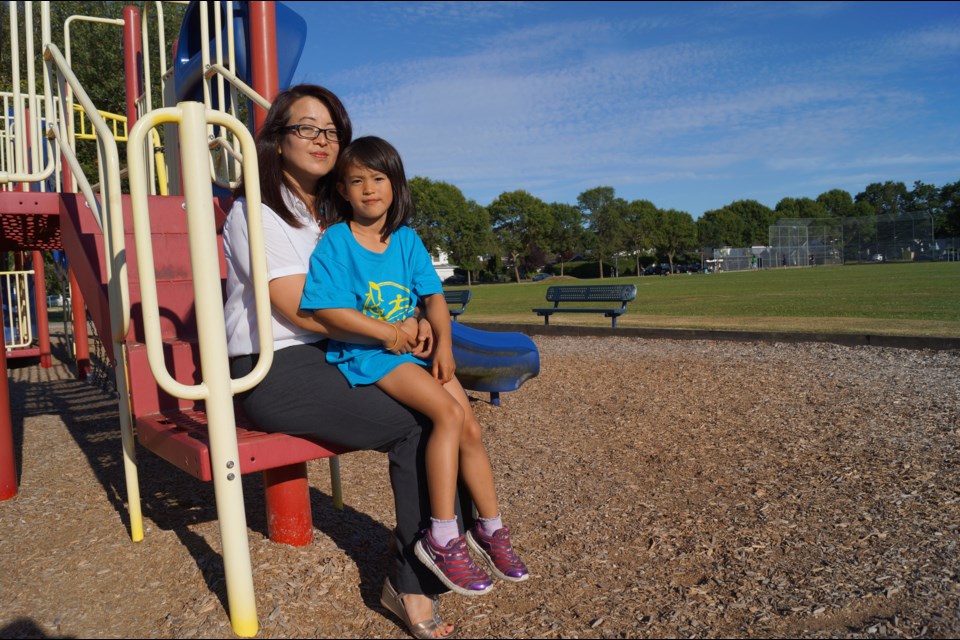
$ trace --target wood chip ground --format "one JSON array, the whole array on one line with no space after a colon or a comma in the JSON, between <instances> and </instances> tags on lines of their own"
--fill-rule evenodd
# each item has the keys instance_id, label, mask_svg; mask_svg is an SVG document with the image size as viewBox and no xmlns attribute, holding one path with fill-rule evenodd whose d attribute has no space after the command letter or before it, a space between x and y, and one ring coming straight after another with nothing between
<instances>
[{"instance_id":1,"label":"wood chip ground","mask_svg":"<svg viewBox=\"0 0 960 640\"><path fill-rule=\"evenodd\" d=\"M525 584L500 584L484 598L442 597L442 612L460 626L460 637L542 638L777 637L789 638L960 637L960 352L827 345L540 336L541 374L494 408L477 392L475 405L495 469L504 516L533 575ZM18 497L0 504L0 637L146 637L211 638L231 636L212 488L138 449L146 538L136 545L129 540L116 404L109 394L79 380L59 360L52 369L10 363L10 389L20 485ZM267 539L260 477L244 476L250 541L261 629L258 637L406 637L403 628L378 603L393 509L384 455L362 452L342 457L346 510L332 509L327 462L310 462L315 541L302 549L273 544Z\"/></svg>"}]
</instances>

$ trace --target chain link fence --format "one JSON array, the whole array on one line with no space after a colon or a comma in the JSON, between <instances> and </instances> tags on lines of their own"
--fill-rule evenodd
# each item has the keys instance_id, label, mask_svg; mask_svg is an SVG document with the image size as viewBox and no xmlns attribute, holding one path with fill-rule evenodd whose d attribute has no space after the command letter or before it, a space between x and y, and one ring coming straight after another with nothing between
<instances>
[{"instance_id":1,"label":"chain link fence","mask_svg":"<svg viewBox=\"0 0 960 640\"><path fill-rule=\"evenodd\" d=\"M934 218L925 212L916 214L826 218L784 218L769 227L769 245L740 248L725 247L712 249L713 260L709 261L723 271L740 271L748 269L887 262L944 261L960 261L960 238L934 238Z\"/></svg>"}]
</instances>

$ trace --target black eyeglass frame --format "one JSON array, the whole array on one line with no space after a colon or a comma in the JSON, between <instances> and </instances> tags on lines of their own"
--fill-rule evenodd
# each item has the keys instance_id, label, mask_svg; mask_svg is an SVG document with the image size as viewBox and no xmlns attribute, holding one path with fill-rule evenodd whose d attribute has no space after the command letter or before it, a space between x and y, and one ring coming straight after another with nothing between
<instances>
[{"instance_id":1,"label":"black eyeglass frame","mask_svg":"<svg viewBox=\"0 0 960 640\"><path fill-rule=\"evenodd\" d=\"M309 124L296 124L283 127L283 131L294 131L296 135L302 139L311 140L316 140L322 133L328 142L340 143L340 132L335 128L325 129ZM311 130L317 132L312 136L304 135L302 132L303 129Z\"/></svg>"}]
</instances>

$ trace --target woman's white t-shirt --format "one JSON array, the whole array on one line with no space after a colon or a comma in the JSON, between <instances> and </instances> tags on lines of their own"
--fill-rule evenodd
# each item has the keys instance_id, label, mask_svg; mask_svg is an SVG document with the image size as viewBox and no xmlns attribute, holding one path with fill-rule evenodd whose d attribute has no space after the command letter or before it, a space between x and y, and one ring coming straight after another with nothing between
<instances>
[{"instance_id":1,"label":"woman's white t-shirt","mask_svg":"<svg viewBox=\"0 0 960 640\"><path fill-rule=\"evenodd\" d=\"M229 357L258 353L260 349L251 272L246 198L239 198L234 203L225 222L222 234L227 270L225 314ZM261 205L268 280L287 276L307 273L311 254L323 232L302 201L282 186L282 196L288 208L304 226L297 228L288 225L266 204ZM320 334L298 327L284 318L277 310L272 309L272 329L275 350L294 345L313 343L323 338Z\"/></svg>"}]
</instances>

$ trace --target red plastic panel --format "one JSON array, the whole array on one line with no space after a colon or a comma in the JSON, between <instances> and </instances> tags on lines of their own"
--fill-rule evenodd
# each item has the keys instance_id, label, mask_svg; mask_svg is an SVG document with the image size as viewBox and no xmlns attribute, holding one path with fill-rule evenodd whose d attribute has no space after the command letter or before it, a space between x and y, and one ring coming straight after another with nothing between
<instances>
[{"instance_id":1,"label":"red plastic panel","mask_svg":"<svg viewBox=\"0 0 960 640\"><path fill-rule=\"evenodd\" d=\"M206 414L201 411L189 411L145 415L137 418L137 435L141 444L164 459L194 476L205 481L213 479L210 464ZM240 472L245 474L337 455L349 451L341 448L322 445L309 439L281 434L272 434L251 430L237 426Z\"/></svg>"}]
</instances>

